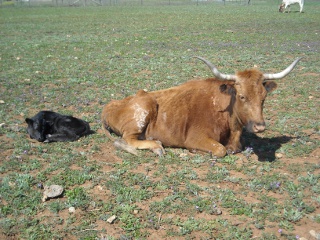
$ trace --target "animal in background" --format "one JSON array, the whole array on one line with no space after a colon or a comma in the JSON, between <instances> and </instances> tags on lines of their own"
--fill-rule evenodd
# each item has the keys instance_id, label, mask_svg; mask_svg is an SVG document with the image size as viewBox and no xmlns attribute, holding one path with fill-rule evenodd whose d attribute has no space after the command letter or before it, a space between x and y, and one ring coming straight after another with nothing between
<instances>
[{"instance_id":1,"label":"animal in background","mask_svg":"<svg viewBox=\"0 0 320 240\"><path fill-rule=\"evenodd\" d=\"M279 12L285 12L285 9L288 8L288 12L290 12L290 5L297 3L299 4L300 8L300 14L303 10L304 2L304 0L283 0L283 1L279 8Z\"/></svg>"},{"instance_id":2,"label":"animal in background","mask_svg":"<svg viewBox=\"0 0 320 240\"><path fill-rule=\"evenodd\" d=\"M89 123L81 119L76 118L71 116L62 115L58 113L50 111L41 111L34 116L35 117L25 119L26 123L28 124L27 131L30 136L30 138L35 139L40 142L54 142L63 141L61 142L69 141L73 141L77 140L81 137L87 135L91 133Z\"/></svg>"}]
</instances>

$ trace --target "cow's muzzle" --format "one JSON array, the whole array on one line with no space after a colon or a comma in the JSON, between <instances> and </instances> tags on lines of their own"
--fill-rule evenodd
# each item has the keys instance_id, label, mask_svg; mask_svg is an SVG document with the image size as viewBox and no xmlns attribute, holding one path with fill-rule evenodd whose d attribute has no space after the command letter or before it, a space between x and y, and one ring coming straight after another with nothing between
<instances>
[{"instance_id":1,"label":"cow's muzzle","mask_svg":"<svg viewBox=\"0 0 320 240\"><path fill-rule=\"evenodd\" d=\"M262 132L265 130L266 126L265 122L249 122L246 127L249 132L257 133Z\"/></svg>"}]
</instances>

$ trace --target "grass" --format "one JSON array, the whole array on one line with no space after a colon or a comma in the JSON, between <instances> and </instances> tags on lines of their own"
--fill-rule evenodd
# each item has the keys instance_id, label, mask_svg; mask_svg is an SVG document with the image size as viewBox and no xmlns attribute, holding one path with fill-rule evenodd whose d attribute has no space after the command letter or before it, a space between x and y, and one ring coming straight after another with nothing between
<instances>
[{"instance_id":1,"label":"grass","mask_svg":"<svg viewBox=\"0 0 320 240\"><path fill-rule=\"evenodd\" d=\"M61 7L0 7L1 38L0 109L0 146L2 158L0 164L0 239L170 239L295 239L297 235L308 238L310 230L319 230L320 217L319 106L319 2L309 1L305 4L304 13L279 14L275 2L254 1L252 5L209 3L211 4L168 6L112 6L77 8ZM100 129L100 117L102 106L112 99L120 99L135 93L139 89L155 90L170 87L191 79L212 76L205 65L194 59L195 54L208 58L224 72L230 73L257 65L263 72L278 72L299 56L305 57L289 76L277 82L279 87L266 100L264 114L268 126L264 133L256 135L244 132L245 150L239 154L218 159L206 154L191 154L182 149L166 149L166 155L160 158L147 151L140 151L138 157L116 150ZM89 121L94 133L76 142L44 144L32 141L27 137L25 119L44 109L49 109L65 114L71 114ZM66 189L61 197L42 202L43 185L60 184ZM113 215L117 216L112 225L106 221ZM75 213L69 213L69 207L75 207Z\"/></svg>"}]
</instances>

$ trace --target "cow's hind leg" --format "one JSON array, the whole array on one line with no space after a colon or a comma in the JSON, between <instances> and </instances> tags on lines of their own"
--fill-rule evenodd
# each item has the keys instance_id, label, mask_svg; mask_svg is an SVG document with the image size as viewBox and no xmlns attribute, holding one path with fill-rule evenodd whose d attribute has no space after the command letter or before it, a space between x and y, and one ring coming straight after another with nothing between
<instances>
[{"instance_id":1,"label":"cow's hind leg","mask_svg":"<svg viewBox=\"0 0 320 240\"><path fill-rule=\"evenodd\" d=\"M139 140L139 135L141 135L141 130L139 129L131 129L130 133L127 132L123 134L122 138L120 139L115 139L111 134L106 128L104 124L103 123L102 127L105 132L107 136L110 140L114 141L114 146L117 148L121 149L134 155L138 155L138 153L136 149L149 149L151 150L158 155L161 156L165 154L165 152L160 141L146 140Z\"/></svg>"},{"instance_id":2,"label":"cow's hind leg","mask_svg":"<svg viewBox=\"0 0 320 240\"><path fill-rule=\"evenodd\" d=\"M122 138L120 139L115 139L111 134L107 128L105 121L104 123L103 121L102 128L109 139L114 142L115 143L113 143L115 147L128 152L134 155L138 155L137 150L132 146L128 145Z\"/></svg>"},{"instance_id":3,"label":"cow's hind leg","mask_svg":"<svg viewBox=\"0 0 320 240\"><path fill-rule=\"evenodd\" d=\"M114 146L117 148L121 149L134 155L138 155L138 153L136 149L149 149L153 151L156 155L163 156L165 153L164 149L160 141L144 140L139 140L134 137L128 137L124 138L118 139L114 141Z\"/></svg>"},{"instance_id":4,"label":"cow's hind leg","mask_svg":"<svg viewBox=\"0 0 320 240\"><path fill-rule=\"evenodd\" d=\"M115 141L115 146L133 154L137 154L136 149L149 149L161 156L164 154L164 150L160 142L148 139L145 139L144 134L150 122L155 122L157 115L157 102L147 93L142 90L136 93L136 95L121 101L117 101L106 106L103 112L102 117L103 127L106 131L110 130L123 137L122 139Z\"/></svg>"},{"instance_id":5,"label":"cow's hind leg","mask_svg":"<svg viewBox=\"0 0 320 240\"><path fill-rule=\"evenodd\" d=\"M149 149L161 157L164 153L164 150L162 146L161 142L153 140L145 139L144 133L146 129L150 123L156 121L157 111L157 102L145 92L141 90L136 94L136 98L134 98L130 105L130 116L133 116L130 121L129 121L122 127L123 131L122 137L126 142L129 145L137 149Z\"/></svg>"},{"instance_id":6,"label":"cow's hind leg","mask_svg":"<svg viewBox=\"0 0 320 240\"><path fill-rule=\"evenodd\" d=\"M124 134L123 137L124 140L131 146L137 149L149 149L151 150L158 155L161 156L165 154L165 152L160 141L150 140L140 140L138 139L138 135L134 134Z\"/></svg>"}]
</instances>

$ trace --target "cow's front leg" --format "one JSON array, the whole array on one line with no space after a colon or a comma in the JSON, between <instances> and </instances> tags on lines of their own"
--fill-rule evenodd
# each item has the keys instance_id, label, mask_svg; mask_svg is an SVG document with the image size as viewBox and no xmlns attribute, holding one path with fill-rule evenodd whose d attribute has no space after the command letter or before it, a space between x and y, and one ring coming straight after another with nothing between
<instances>
[{"instance_id":1,"label":"cow's front leg","mask_svg":"<svg viewBox=\"0 0 320 240\"><path fill-rule=\"evenodd\" d=\"M242 151L242 146L240 142L240 138L242 133L242 131L233 131L235 132L231 132L228 143L226 146L227 153L230 154L234 154Z\"/></svg>"},{"instance_id":2,"label":"cow's front leg","mask_svg":"<svg viewBox=\"0 0 320 240\"><path fill-rule=\"evenodd\" d=\"M238 153L242 151L242 147L241 143L237 144L236 146L234 145L228 145L226 146L227 152L227 154L233 154Z\"/></svg>"}]
</instances>

